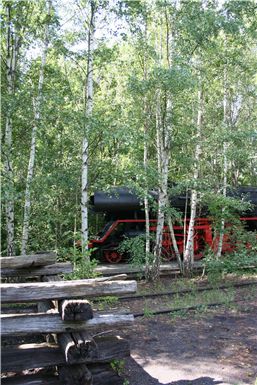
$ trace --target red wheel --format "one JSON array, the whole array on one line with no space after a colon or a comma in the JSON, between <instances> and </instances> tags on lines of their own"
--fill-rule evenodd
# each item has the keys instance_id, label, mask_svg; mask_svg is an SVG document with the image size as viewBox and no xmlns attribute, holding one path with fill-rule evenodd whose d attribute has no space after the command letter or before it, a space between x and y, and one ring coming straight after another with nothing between
<instances>
[{"instance_id":1,"label":"red wheel","mask_svg":"<svg viewBox=\"0 0 257 385\"><path fill-rule=\"evenodd\" d=\"M114 250L105 250L104 252L104 256L107 262L112 263L119 263L121 261L122 257L122 256L118 251Z\"/></svg>"}]
</instances>

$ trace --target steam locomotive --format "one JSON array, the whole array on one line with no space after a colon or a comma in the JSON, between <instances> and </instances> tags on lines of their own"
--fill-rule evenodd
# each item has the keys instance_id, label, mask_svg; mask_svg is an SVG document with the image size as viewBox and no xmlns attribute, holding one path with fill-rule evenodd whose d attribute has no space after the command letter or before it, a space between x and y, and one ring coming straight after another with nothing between
<instances>
[{"instance_id":1,"label":"steam locomotive","mask_svg":"<svg viewBox=\"0 0 257 385\"><path fill-rule=\"evenodd\" d=\"M95 213L101 213L104 215L105 225L95 238L91 239L89 243L89 248L94 249L93 254L97 259L110 263L119 263L127 258L119 252L119 246L122 241L127 238L131 238L145 234L145 214L142 200L136 193L125 187L113 188L110 192L96 191L91 198L91 207ZM208 208L203 208L201 214L196 218L194 228L194 260L201 259L207 246L216 251L220 239L214 233L212 221L208 214ZM247 231L257 231L257 187L241 187L236 190L228 192L230 196L239 200L244 200L251 203L251 210L248 210L240 219ZM190 202L185 195L178 195L170 198L170 205L182 214L183 223L175 223L174 227L174 231L179 251L182 256L186 234L189 223L190 207ZM171 237L168 227L164 226L163 230L162 251L162 258L169 261L175 259L175 254L172 245ZM229 235L225 232L222 253L231 252L235 247ZM157 222L154 213L150 213L150 233L154 235L156 230ZM158 196L156 192L151 192L152 199L156 201Z\"/></svg>"}]
</instances>

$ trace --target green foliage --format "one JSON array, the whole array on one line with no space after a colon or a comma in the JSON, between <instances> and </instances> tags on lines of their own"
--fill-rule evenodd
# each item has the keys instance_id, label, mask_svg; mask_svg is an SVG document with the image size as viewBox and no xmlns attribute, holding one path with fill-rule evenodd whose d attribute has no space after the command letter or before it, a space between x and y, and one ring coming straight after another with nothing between
<instances>
[{"instance_id":1,"label":"green foliage","mask_svg":"<svg viewBox=\"0 0 257 385\"><path fill-rule=\"evenodd\" d=\"M140 235L132 238L128 238L121 242L118 249L119 252L125 254L129 255L129 262L137 266L141 266L145 264L146 259L145 244L145 237L144 235ZM153 254L149 252L148 260L151 262L153 259Z\"/></svg>"},{"instance_id":2,"label":"green foliage","mask_svg":"<svg viewBox=\"0 0 257 385\"><path fill-rule=\"evenodd\" d=\"M113 360L112 360L110 364L112 369L120 376L124 373L125 367L125 361L121 359L115 359Z\"/></svg>"},{"instance_id":3,"label":"green foliage","mask_svg":"<svg viewBox=\"0 0 257 385\"><path fill-rule=\"evenodd\" d=\"M247 272L257 272L257 242L256 233L242 230L243 229L234 228L232 233L230 237L231 241L234 246L234 250L232 252L228 252L219 259L210 251L208 256L206 256L204 261L208 278L211 282L219 281L227 274L232 273L236 274L241 275Z\"/></svg>"},{"instance_id":4,"label":"green foliage","mask_svg":"<svg viewBox=\"0 0 257 385\"><path fill-rule=\"evenodd\" d=\"M84 251L84 252L77 248L71 248L69 249L64 249L60 250L60 256L61 260L66 261L70 261L73 265L74 272L65 275L65 279L69 280L82 279L94 278L100 275L95 270L99 262L94 259L90 260L90 256L93 250Z\"/></svg>"},{"instance_id":5,"label":"green foliage","mask_svg":"<svg viewBox=\"0 0 257 385\"><path fill-rule=\"evenodd\" d=\"M117 304L118 300L118 298L114 296L106 296L104 297L98 297L98 309L101 310L109 310L110 308L111 307Z\"/></svg>"},{"instance_id":6,"label":"green foliage","mask_svg":"<svg viewBox=\"0 0 257 385\"><path fill-rule=\"evenodd\" d=\"M144 314L145 319L146 318L149 318L153 316L154 314L152 309L147 305L145 305L143 310Z\"/></svg>"}]
</instances>

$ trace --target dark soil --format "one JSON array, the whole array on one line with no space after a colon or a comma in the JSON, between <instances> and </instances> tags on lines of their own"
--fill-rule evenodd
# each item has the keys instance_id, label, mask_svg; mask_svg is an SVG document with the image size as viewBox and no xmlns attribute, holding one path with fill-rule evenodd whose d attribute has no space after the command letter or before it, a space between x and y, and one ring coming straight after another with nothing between
<instances>
[{"instance_id":1,"label":"dark soil","mask_svg":"<svg viewBox=\"0 0 257 385\"><path fill-rule=\"evenodd\" d=\"M155 385L159 384L180 385L213 385L217 384L228 385L257 385L257 302L256 287L250 289L246 288L237 292L235 298L241 301L227 307L220 307L202 312L191 312L182 317L174 313L166 315L152 316L136 318L134 326L119 333L129 339L131 344L131 358L126 360L124 378L128 380L130 385ZM133 306L130 302L131 309L133 313ZM135 311L139 306L137 302ZM157 304L153 302L154 308Z\"/></svg>"}]
</instances>

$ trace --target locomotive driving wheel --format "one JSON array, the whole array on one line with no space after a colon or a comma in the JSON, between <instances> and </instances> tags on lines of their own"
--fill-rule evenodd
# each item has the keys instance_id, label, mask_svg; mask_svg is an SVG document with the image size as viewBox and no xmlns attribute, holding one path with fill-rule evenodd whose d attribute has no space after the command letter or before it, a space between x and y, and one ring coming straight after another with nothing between
<instances>
[{"instance_id":1,"label":"locomotive driving wheel","mask_svg":"<svg viewBox=\"0 0 257 385\"><path fill-rule=\"evenodd\" d=\"M109 250L104 250L104 256L105 260L109 263L119 263L121 261L122 257L122 256L117 250L111 249Z\"/></svg>"}]
</instances>

